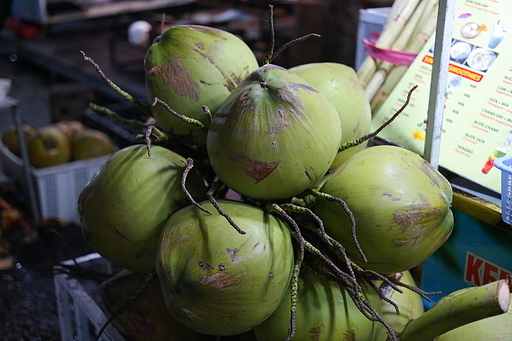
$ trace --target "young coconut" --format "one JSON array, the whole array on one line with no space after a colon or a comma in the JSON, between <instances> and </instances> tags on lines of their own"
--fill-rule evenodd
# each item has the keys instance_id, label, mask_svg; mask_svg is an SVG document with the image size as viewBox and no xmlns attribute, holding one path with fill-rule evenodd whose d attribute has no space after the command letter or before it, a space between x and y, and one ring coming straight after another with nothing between
<instances>
[{"instance_id":1,"label":"young coconut","mask_svg":"<svg viewBox=\"0 0 512 341\"><path fill-rule=\"evenodd\" d=\"M311 340L320 341L357 340L364 341L373 340L380 330L385 330L382 324L376 321L372 321L357 308L347 291L343 286L335 282L321 278L304 268L300 273L297 297L297 303L296 332L293 341L307 341ZM258 341L282 341L287 339L291 317L290 306L290 290L278 308L266 321L254 328ZM362 295L375 309L378 314L381 310L379 295L368 285L363 283L363 291Z\"/></svg>"},{"instance_id":2,"label":"young coconut","mask_svg":"<svg viewBox=\"0 0 512 341\"><path fill-rule=\"evenodd\" d=\"M188 161L174 152L161 146L152 146L150 157L145 145L132 145L115 152L93 177L80 194L78 201L78 210L80 214L82 232L85 239L93 249L105 258L133 272L151 272L155 270L155 259L161 230L171 214L190 203L181 186L182 175ZM187 189L197 201L205 197L206 187L200 174L192 171L188 176Z\"/></svg>"},{"instance_id":3,"label":"young coconut","mask_svg":"<svg viewBox=\"0 0 512 341\"><path fill-rule=\"evenodd\" d=\"M216 112L208 130L207 139L207 150L211 166L222 182L238 193L259 200L278 200L296 196L316 184L328 171L340 147L342 135L341 124L336 109L328 99L299 76L279 66L267 64L256 70L248 77L229 95Z\"/></svg>"},{"instance_id":4,"label":"young coconut","mask_svg":"<svg viewBox=\"0 0 512 341\"><path fill-rule=\"evenodd\" d=\"M362 268L385 274L392 274L410 269L425 260L442 245L451 233L453 226L453 215L450 207L452 199L452 188L446 178L416 153L399 147L382 145L367 148L355 154L342 165L337 173L324 184L319 191L343 199L350 209L355 219L356 227L355 233L360 246L368 261L364 261L354 242L349 217L337 203L324 200L316 200L313 210L323 221L327 233L343 245L349 257Z\"/></svg>"},{"instance_id":5,"label":"young coconut","mask_svg":"<svg viewBox=\"0 0 512 341\"><path fill-rule=\"evenodd\" d=\"M170 28L154 41L148 50L145 57L146 83L149 102L153 103L155 96L169 105L168 106L179 114L195 119L207 126L208 119L202 107L206 105L213 113L238 84L259 66L252 50L240 39L231 33L218 29L197 25L179 25ZM165 131L189 144L204 147L206 132L196 126L186 122L172 114L163 105L154 105L151 109L152 114L161 128Z\"/></svg>"},{"instance_id":6,"label":"young coconut","mask_svg":"<svg viewBox=\"0 0 512 341\"><path fill-rule=\"evenodd\" d=\"M307 81L320 92L324 94L334 105L340 118L343 133L342 140L342 144L350 142L370 133L371 123L371 107L354 69L344 64L329 62L324 62L320 63L313 63L300 65L289 69L303 78ZM334 172L342 163L357 152L365 148L367 144L367 140L360 144L345 150L338 153L330 169L330 173Z\"/></svg>"},{"instance_id":7,"label":"young coconut","mask_svg":"<svg viewBox=\"0 0 512 341\"><path fill-rule=\"evenodd\" d=\"M261 323L271 315L280 303L290 282L294 260L293 246L288 228L283 222L258 207L234 201L218 200L224 211L247 233L242 235L233 230L225 218L215 211L210 202L199 203L204 207L212 211L211 216L192 204L174 213L165 225L161 237L156 269L160 280L166 305L176 319L191 329L203 334L227 336L245 333Z\"/></svg>"}]
</instances>

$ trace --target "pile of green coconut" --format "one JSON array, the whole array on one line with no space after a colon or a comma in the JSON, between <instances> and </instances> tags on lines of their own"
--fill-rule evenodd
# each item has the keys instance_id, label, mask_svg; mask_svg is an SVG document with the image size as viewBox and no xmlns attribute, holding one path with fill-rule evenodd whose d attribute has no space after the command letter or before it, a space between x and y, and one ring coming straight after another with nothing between
<instances>
[{"instance_id":1,"label":"pile of green coconut","mask_svg":"<svg viewBox=\"0 0 512 341\"><path fill-rule=\"evenodd\" d=\"M419 289L409 271L427 259L447 240L453 228L452 187L445 177L420 156L399 146L366 144L376 133L370 131L371 108L354 70L344 64L323 62L301 65L288 69L272 63L278 53L271 47L261 64L246 43L229 32L205 26L185 25L169 28L150 45L145 58L148 106L113 85L89 56L83 57L98 69L100 75L145 114L149 120L135 123L147 129L140 143L116 151L83 189L78 202L83 236L96 252L123 270L101 285L102 300L113 324L124 334L135 340L207 340L231 337L240 340L430 340L455 328L481 318L470 305L479 302L489 317L508 310L508 288L502 281L474 290L467 289L424 313L422 301L431 295ZM116 113L93 103L94 110L116 117ZM459 313L450 319L455 303Z\"/></svg>"}]
</instances>

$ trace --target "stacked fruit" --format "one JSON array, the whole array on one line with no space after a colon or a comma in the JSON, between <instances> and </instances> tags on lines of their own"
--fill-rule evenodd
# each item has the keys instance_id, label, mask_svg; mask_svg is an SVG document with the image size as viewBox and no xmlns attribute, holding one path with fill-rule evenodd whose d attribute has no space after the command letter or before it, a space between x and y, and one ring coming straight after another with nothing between
<instances>
[{"instance_id":1,"label":"stacked fruit","mask_svg":"<svg viewBox=\"0 0 512 341\"><path fill-rule=\"evenodd\" d=\"M130 146L114 153L81 193L78 205L84 237L99 254L132 272L156 275L164 302L172 317L191 330L202 335L231 336L254 332L258 340L376 340L387 337L397 341L396 323L392 327L382 312L381 300L390 301L379 289L378 279L394 289L407 288L417 297L425 294L413 285L404 284L393 274L406 271L421 263L442 245L452 231L451 186L441 174L417 154L395 146L366 146L371 110L353 69L337 63L315 63L288 69L272 64L272 54L259 66L250 48L231 33L212 28L192 25L172 27L161 35L147 51L145 62L150 113L157 124L148 128L148 144Z\"/></svg>"},{"instance_id":2,"label":"stacked fruit","mask_svg":"<svg viewBox=\"0 0 512 341\"><path fill-rule=\"evenodd\" d=\"M63 121L38 128L25 124L22 125L22 130L26 143L29 160L32 166L39 168L54 166L66 163L72 161L76 161L111 154L114 150L114 145L109 136L98 130L87 128L79 121ZM21 155L16 127L13 125L6 129L1 138L2 142L11 152L17 156Z\"/></svg>"}]
</instances>

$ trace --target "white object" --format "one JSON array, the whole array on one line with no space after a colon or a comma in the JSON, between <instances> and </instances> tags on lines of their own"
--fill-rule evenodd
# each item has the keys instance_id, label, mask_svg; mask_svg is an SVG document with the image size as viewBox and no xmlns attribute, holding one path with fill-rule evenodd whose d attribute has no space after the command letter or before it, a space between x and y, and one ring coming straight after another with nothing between
<instances>
[{"instance_id":1,"label":"white object","mask_svg":"<svg viewBox=\"0 0 512 341\"><path fill-rule=\"evenodd\" d=\"M130 44L138 46L145 46L149 45L150 41L150 35L152 28L151 24L143 20L139 20L134 22L129 25L127 35L128 33L128 40Z\"/></svg>"},{"instance_id":2,"label":"white object","mask_svg":"<svg viewBox=\"0 0 512 341\"><path fill-rule=\"evenodd\" d=\"M1 103L6 99L9 92L10 91L12 82L11 79L7 78L0 78L0 103Z\"/></svg>"},{"instance_id":3,"label":"white object","mask_svg":"<svg viewBox=\"0 0 512 341\"><path fill-rule=\"evenodd\" d=\"M491 50L497 47L505 37L511 30L511 29L503 25L502 25L499 20L497 23L493 25L493 28L492 33L489 39L488 46Z\"/></svg>"},{"instance_id":4,"label":"white object","mask_svg":"<svg viewBox=\"0 0 512 341\"><path fill-rule=\"evenodd\" d=\"M30 166L30 173L34 181L38 199L41 219L50 218L56 219L71 223L79 221L79 216L77 204L79 195L87 183L97 171L103 163L105 163L109 155L84 160L76 161L56 166L37 169ZM28 186L24 178L19 176L23 173L23 161L15 155L4 145L0 143L0 156L3 167L3 171L8 175L19 177L23 192L26 196L28 192Z\"/></svg>"},{"instance_id":5,"label":"white object","mask_svg":"<svg viewBox=\"0 0 512 341\"><path fill-rule=\"evenodd\" d=\"M97 303L85 289L81 282L77 279L59 270L64 269L64 266L74 266L74 260L67 260L58 265L54 266L54 281L61 335L61 340L95 340L95 335L91 335L90 331L91 327L97 332L101 329L108 319ZM112 271L111 264L97 253L94 253L77 258L76 261L81 267L111 275ZM125 340L113 325L109 324L99 338L100 341L123 341Z\"/></svg>"}]
</instances>

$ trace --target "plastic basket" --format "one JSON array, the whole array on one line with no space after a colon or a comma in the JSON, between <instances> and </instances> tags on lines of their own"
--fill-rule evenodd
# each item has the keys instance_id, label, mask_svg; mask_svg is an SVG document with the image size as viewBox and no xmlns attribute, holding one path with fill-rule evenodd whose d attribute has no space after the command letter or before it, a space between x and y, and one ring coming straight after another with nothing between
<instances>
[{"instance_id":1,"label":"plastic basket","mask_svg":"<svg viewBox=\"0 0 512 341\"><path fill-rule=\"evenodd\" d=\"M54 281L61 335L62 341L69 340L94 340L94 333L97 333L107 322L108 318L102 309L101 298L99 292L99 284L95 281L76 278L66 273L63 267L67 267L75 265L75 261L83 268L109 275L113 274L112 264L96 253L92 253L78 258L76 260L68 260L54 266ZM107 324L105 330L100 336L99 341L124 341L125 339L112 324Z\"/></svg>"},{"instance_id":2,"label":"plastic basket","mask_svg":"<svg viewBox=\"0 0 512 341\"><path fill-rule=\"evenodd\" d=\"M50 218L70 222L79 222L79 215L77 205L78 198L81 192L87 183L97 171L102 164L108 159L109 155L84 160L76 161L56 166L37 169L30 166L30 173L33 179L37 196L40 213L42 219ZM23 175L23 160L16 156L4 145L0 143L0 153L2 169L6 174L19 180L22 191L26 197L29 195L28 186Z\"/></svg>"},{"instance_id":3,"label":"plastic basket","mask_svg":"<svg viewBox=\"0 0 512 341\"><path fill-rule=\"evenodd\" d=\"M507 156L505 157L499 158L494 161L494 166L501 170L501 191L502 213L502 220L508 224L512 224L512 156Z\"/></svg>"}]
</instances>

